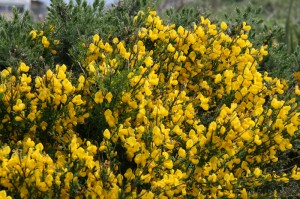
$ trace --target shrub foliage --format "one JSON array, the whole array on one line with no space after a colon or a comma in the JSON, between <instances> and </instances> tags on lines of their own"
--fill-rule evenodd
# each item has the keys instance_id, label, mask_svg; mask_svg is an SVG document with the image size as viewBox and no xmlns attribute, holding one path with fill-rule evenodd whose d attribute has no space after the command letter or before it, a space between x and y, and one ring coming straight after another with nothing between
<instances>
[{"instance_id":1,"label":"shrub foliage","mask_svg":"<svg viewBox=\"0 0 300 199\"><path fill-rule=\"evenodd\" d=\"M61 37L52 25L43 30L33 30L27 33L31 44L45 53L56 64L38 73L30 71L35 69L23 60L19 60L19 64L2 70L0 86L0 134L1 138L0 159L0 196L6 198L181 198L222 198L239 198L258 197L258 188L268 182L278 182L285 183L300 179L300 170L295 166L284 172L275 172L268 167L278 161L278 153L291 149L299 134L300 117L298 101L300 92L298 85L289 86L284 79L275 78L256 69L268 53L267 46L254 47L248 39L251 26L243 21L234 35L230 34L226 23L214 24L207 18L200 17L199 23L190 28L165 23L154 11L138 11L131 20L133 30L129 37L102 38L101 34L95 34L81 43L77 49L76 65L64 64L60 54Z\"/></svg>"}]
</instances>

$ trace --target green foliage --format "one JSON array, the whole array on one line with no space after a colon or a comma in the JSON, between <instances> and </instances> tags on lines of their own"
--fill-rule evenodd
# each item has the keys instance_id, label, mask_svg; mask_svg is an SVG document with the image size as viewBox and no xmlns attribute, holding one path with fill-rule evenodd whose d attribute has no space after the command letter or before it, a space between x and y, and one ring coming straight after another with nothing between
<instances>
[{"instance_id":1,"label":"green foliage","mask_svg":"<svg viewBox=\"0 0 300 199\"><path fill-rule=\"evenodd\" d=\"M48 10L49 12L47 19L43 24L35 23L28 12L21 16L16 11L12 20L8 20L2 17L0 20L0 64L1 68L18 65L21 60L32 65L34 69L31 72L36 75L44 72L49 68L54 68L55 63L64 63L70 67L75 71L80 71L80 62L82 61L84 49L83 44L90 39L92 35L99 34L104 41L108 41L117 36L125 41L129 41L134 31L137 27L143 25L140 23L133 24L132 17L136 15L138 11L143 11L147 12L150 9L154 8L157 3L156 1L142 0L144 1L134 0L129 0L115 6L110 9L105 9L103 0L97 0L91 5L84 0L71 1L67 4L62 0L53 0ZM31 41L29 34L30 30L38 30L37 34L41 34L40 40L44 36L51 40L58 40L59 44L55 48L45 49L38 43ZM56 50L56 56L52 56L51 50Z\"/></svg>"},{"instance_id":2,"label":"green foliage","mask_svg":"<svg viewBox=\"0 0 300 199\"><path fill-rule=\"evenodd\" d=\"M28 33L38 25L33 22L32 18L29 13L30 12L26 12L22 15L18 15L20 14L16 11L18 10L14 10L12 19L8 20L2 16L0 16L0 68L3 69L8 66L17 65L22 59L27 62L33 63L37 62L36 55L29 46L30 41ZM31 55L28 57L29 53Z\"/></svg>"},{"instance_id":3,"label":"green foliage","mask_svg":"<svg viewBox=\"0 0 300 199\"><path fill-rule=\"evenodd\" d=\"M60 47L58 51L58 55L55 61L59 63L64 63L72 67L77 64L77 60L74 60L74 57L78 57L79 46L81 45L83 40L98 32L102 32L104 21L103 22L104 8L104 1L95 1L93 5L89 5L86 1L76 0L76 4L72 1L68 4L61 0L52 0L49 10L49 14L47 18L47 25L53 25L53 32L49 39L54 38L60 41Z\"/></svg>"},{"instance_id":4,"label":"green foliage","mask_svg":"<svg viewBox=\"0 0 300 199\"><path fill-rule=\"evenodd\" d=\"M146 0L141 1L137 0L131 0L125 1L114 6L110 9L105 9L104 4L104 0L97 0L91 5L87 4L87 2L83 0L70 1L69 5L61 0L53 0L49 9L49 15L46 24L54 26L54 31L52 37L60 41L61 42L56 59L56 63L64 63L71 67L75 71L79 71L79 64L83 56L82 51L83 53L82 45L84 41L88 41L91 36L98 33L104 41L108 41L117 36L119 38L125 41L128 41L136 28L136 24L132 24L132 17L136 15L139 10L145 10L154 7L154 2Z\"/></svg>"},{"instance_id":5,"label":"green foliage","mask_svg":"<svg viewBox=\"0 0 300 199\"><path fill-rule=\"evenodd\" d=\"M187 8L189 7L184 7L184 8L177 10L176 10L172 8L165 11L165 16L163 17L167 19L169 23L173 23L177 25L180 25L188 27L188 26L192 27L192 25L197 24L198 24L200 20L199 16L201 16L201 15L206 17L209 15L202 13L199 9Z\"/></svg>"}]
</instances>

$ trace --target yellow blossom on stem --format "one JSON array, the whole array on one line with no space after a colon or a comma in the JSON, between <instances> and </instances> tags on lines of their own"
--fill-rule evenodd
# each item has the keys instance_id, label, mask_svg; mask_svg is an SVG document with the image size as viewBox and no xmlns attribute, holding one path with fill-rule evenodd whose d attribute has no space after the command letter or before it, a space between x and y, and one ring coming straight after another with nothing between
<instances>
[{"instance_id":1,"label":"yellow blossom on stem","mask_svg":"<svg viewBox=\"0 0 300 199\"><path fill-rule=\"evenodd\" d=\"M110 92L106 94L105 99L109 102L107 103L111 103L113 96L111 92Z\"/></svg>"},{"instance_id":2,"label":"yellow blossom on stem","mask_svg":"<svg viewBox=\"0 0 300 199\"><path fill-rule=\"evenodd\" d=\"M111 136L109 131L110 130L106 129L103 134L106 139L110 139L110 135Z\"/></svg>"},{"instance_id":3,"label":"yellow blossom on stem","mask_svg":"<svg viewBox=\"0 0 300 199\"><path fill-rule=\"evenodd\" d=\"M227 24L224 22L222 22L221 25L221 29L223 30L227 30Z\"/></svg>"},{"instance_id":4,"label":"yellow blossom on stem","mask_svg":"<svg viewBox=\"0 0 300 199\"><path fill-rule=\"evenodd\" d=\"M29 70L29 66L26 66L26 64L22 62L21 63L19 69L20 71L24 72L28 72Z\"/></svg>"},{"instance_id":5,"label":"yellow blossom on stem","mask_svg":"<svg viewBox=\"0 0 300 199\"><path fill-rule=\"evenodd\" d=\"M271 102L271 106L276 109L278 109L282 107L284 103L284 101L279 101L275 98L273 98Z\"/></svg>"},{"instance_id":6,"label":"yellow blossom on stem","mask_svg":"<svg viewBox=\"0 0 300 199\"><path fill-rule=\"evenodd\" d=\"M47 38L48 37L43 36L42 39L42 43L44 47L45 48L49 48L50 44L50 43Z\"/></svg>"}]
</instances>

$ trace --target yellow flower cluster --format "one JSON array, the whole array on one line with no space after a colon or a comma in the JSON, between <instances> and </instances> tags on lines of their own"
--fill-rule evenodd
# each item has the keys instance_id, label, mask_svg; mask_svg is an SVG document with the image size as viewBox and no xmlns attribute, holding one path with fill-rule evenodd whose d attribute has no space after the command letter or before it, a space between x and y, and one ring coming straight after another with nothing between
<instances>
[{"instance_id":1,"label":"yellow flower cluster","mask_svg":"<svg viewBox=\"0 0 300 199\"><path fill-rule=\"evenodd\" d=\"M18 192L18 196L22 198L103 198L108 195L113 198L117 198L119 184L118 177L113 175L108 167L93 158L97 152L97 147L89 142L87 142L85 147L82 146L82 141L74 135L69 146L69 150L63 152L57 151L54 159L44 153L44 149L42 143L35 144L30 138L23 142L18 142L19 148L10 155L11 151L10 147L6 146L0 149L0 159L2 163L0 170L0 180L1 186L11 190L13 189ZM6 192L0 191L0 198L6 198Z\"/></svg>"},{"instance_id":2,"label":"yellow flower cluster","mask_svg":"<svg viewBox=\"0 0 300 199\"><path fill-rule=\"evenodd\" d=\"M297 85L292 93L285 80L270 77L256 70L261 60L268 54L266 45L256 50L248 39L248 32L252 28L245 22L240 25L239 35L231 36L227 34L228 26L224 21L219 26L202 17L201 22L190 30L181 26L167 25L151 10L147 16L140 12L133 20L145 19L145 27L138 29L129 45L115 37L111 43L105 42L96 34L86 49L86 58L81 62L83 74L72 76L65 65L57 66L55 71L49 70L41 77L37 76L33 83L28 73L29 67L22 62L16 72L9 68L1 72L0 97L3 104L2 113L1 135L8 134L21 148L12 153L9 145L0 149L0 185L6 188L9 196L14 194L26 198L39 197L45 194L53 198L82 198L87 197L98 198L211 198L241 198L256 197L255 188L266 181L273 181L287 182L291 179L300 180L300 170L294 166L292 171L285 174L267 171L264 166L278 161L277 151L285 151L292 148L292 141L299 134L300 118L299 107L296 101L300 92ZM51 157L43 152L43 147L51 149L45 142L51 135L56 142L52 146L58 151ZM93 140L84 142L74 134ZM44 143L37 145L27 137ZM81 132L81 127L84 122L85 132ZM24 137L25 142L16 142Z\"/></svg>"},{"instance_id":3,"label":"yellow flower cluster","mask_svg":"<svg viewBox=\"0 0 300 199\"><path fill-rule=\"evenodd\" d=\"M83 107L85 101L81 98L81 94L84 90L84 85L85 79L81 75L75 85L68 79L69 74L66 70L66 65L61 66L57 65L54 73L49 69L43 77L36 76L34 82L29 74L29 66L22 62L16 72L11 68L7 68L1 72L1 102L3 103L0 128L3 138L9 139L13 143L25 137L36 137L37 140L42 140L46 141L50 131L55 140L59 142L68 142L69 138L63 137L67 141L62 141L60 137L55 137L58 135L67 135L62 132L67 132L68 136L73 134L73 127L79 123L83 123L89 115Z\"/></svg>"},{"instance_id":4,"label":"yellow flower cluster","mask_svg":"<svg viewBox=\"0 0 300 199\"><path fill-rule=\"evenodd\" d=\"M44 31L40 31L38 32L37 30L33 30L28 34L30 34L32 41L36 43L40 43L40 41L42 45L45 49L49 49L50 51L53 55L57 54L57 52L54 48L56 44L57 45L61 42L58 40L53 40L53 42L50 42L47 37L47 36L44 35ZM51 32L51 29L50 30Z\"/></svg>"}]
</instances>

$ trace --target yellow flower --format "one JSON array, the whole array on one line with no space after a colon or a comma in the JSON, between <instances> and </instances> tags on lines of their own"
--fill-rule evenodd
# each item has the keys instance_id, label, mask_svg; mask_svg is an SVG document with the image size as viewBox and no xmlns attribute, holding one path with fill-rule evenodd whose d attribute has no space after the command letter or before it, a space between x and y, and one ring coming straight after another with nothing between
<instances>
[{"instance_id":1,"label":"yellow flower","mask_svg":"<svg viewBox=\"0 0 300 199\"><path fill-rule=\"evenodd\" d=\"M48 71L47 69L46 76L48 80L52 79L53 73L50 69Z\"/></svg>"},{"instance_id":2,"label":"yellow flower","mask_svg":"<svg viewBox=\"0 0 300 199\"><path fill-rule=\"evenodd\" d=\"M154 71L151 71L148 77L149 78L148 81L150 84L151 85L158 85L159 79L157 75L157 73L156 75Z\"/></svg>"},{"instance_id":3,"label":"yellow flower","mask_svg":"<svg viewBox=\"0 0 300 199\"><path fill-rule=\"evenodd\" d=\"M50 175L47 175L46 179L45 177L45 182L49 188L50 187L52 186L53 179L52 175L48 174Z\"/></svg>"},{"instance_id":4,"label":"yellow flower","mask_svg":"<svg viewBox=\"0 0 300 199\"><path fill-rule=\"evenodd\" d=\"M153 65L153 62L152 57L148 56L147 56L144 61L145 65L148 67Z\"/></svg>"},{"instance_id":5,"label":"yellow flower","mask_svg":"<svg viewBox=\"0 0 300 199\"><path fill-rule=\"evenodd\" d=\"M265 56L268 55L268 51L266 50L266 46L262 46L260 49L260 51L259 51L261 55Z\"/></svg>"},{"instance_id":6,"label":"yellow flower","mask_svg":"<svg viewBox=\"0 0 300 199\"><path fill-rule=\"evenodd\" d=\"M183 27L181 26L179 26L177 31L179 35L180 34L182 36L183 36L185 31Z\"/></svg>"},{"instance_id":7,"label":"yellow flower","mask_svg":"<svg viewBox=\"0 0 300 199\"><path fill-rule=\"evenodd\" d=\"M94 64L94 62L91 62L88 66L90 72L95 73L96 71Z\"/></svg>"},{"instance_id":8,"label":"yellow flower","mask_svg":"<svg viewBox=\"0 0 300 199\"><path fill-rule=\"evenodd\" d=\"M19 122L24 120L23 119L23 118L19 116L16 116L15 119L15 121Z\"/></svg>"},{"instance_id":9,"label":"yellow flower","mask_svg":"<svg viewBox=\"0 0 300 199\"><path fill-rule=\"evenodd\" d=\"M85 77L82 75L81 74L79 78L78 79L79 84L80 83L84 83L85 81Z\"/></svg>"},{"instance_id":10,"label":"yellow flower","mask_svg":"<svg viewBox=\"0 0 300 199\"><path fill-rule=\"evenodd\" d=\"M259 107L254 110L254 115L257 116L261 115L262 114L264 110L262 106Z\"/></svg>"},{"instance_id":11,"label":"yellow flower","mask_svg":"<svg viewBox=\"0 0 300 199\"><path fill-rule=\"evenodd\" d=\"M28 138L25 144L26 146L30 148L34 146L36 144L29 138Z\"/></svg>"},{"instance_id":12,"label":"yellow flower","mask_svg":"<svg viewBox=\"0 0 300 199\"><path fill-rule=\"evenodd\" d=\"M48 48L50 46L50 42L48 41L47 37L43 36L42 39L42 43L44 47L44 48Z\"/></svg>"},{"instance_id":13,"label":"yellow flower","mask_svg":"<svg viewBox=\"0 0 300 199\"><path fill-rule=\"evenodd\" d=\"M153 136L153 141L156 146L159 146L163 143L161 137L157 136Z\"/></svg>"},{"instance_id":14,"label":"yellow flower","mask_svg":"<svg viewBox=\"0 0 300 199\"><path fill-rule=\"evenodd\" d=\"M36 77L35 82L35 86L36 88L40 88L41 86L43 81L41 77Z\"/></svg>"},{"instance_id":15,"label":"yellow flower","mask_svg":"<svg viewBox=\"0 0 300 199\"><path fill-rule=\"evenodd\" d=\"M13 110L17 112L20 111L24 110L25 109L25 105L22 101L21 99L18 99L16 103L17 104L13 106Z\"/></svg>"},{"instance_id":16,"label":"yellow flower","mask_svg":"<svg viewBox=\"0 0 300 199\"><path fill-rule=\"evenodd\" d=\"M281 177L279 180L282 182L287 183L289 182L289 178L285 177Z\"/></svg>"},{"instance_id":17,"label":"yellow flower","mask_svg":"<svg viewBox=\"0 0 300 199\"><path fill-rule=\"evenodd\" d=\"M136 130L138 131L136 132L143 133L145 131L145 127L143 126L139 126Z\"/></svg>"},{"instance_id":18,"label":"yellow flower","mask_svg":"<svg viewBox=\"0 0 300 199\"><path fill-rule=\"evenodd\" d=\"M21 81L27 83L27 84L31 83L32 80L31 77L26 75L27 74L22 74L21 79Z\"/></svg>"},{"instance_id":19,"label":"yellow flower","mask_svg":"<svg viewBox=\"0 0 300 199\"><path fill-rule=\"evenodd\" d=\"M45 131L48 125L47 122L43 121L42 123L41 121L41 127L43 131Z\"/></svg>"},{"instance_id":20,"label":"yellow flower","mask_svg":"<svg viewBox=\"0 0 300 199\"><path fill-rule=\"evenodd\" d=\"M131 98L130 93L124 93L122 96L122 102L126 102L125 103L129 101L130 101L130 96Z\"/></svg>"},{"instance_id":21,"label":"yellow flower","mask_svg":"<svg viewBox=\"0 0 300 199\"><path fill-rule=\"evenodd\" d=\"M5 70L7 69L3 70L1 73L1 76L5 78L6 77L10 74L9 70Z\"/></svg>"},{"instance_id":22,"label":"yellow flower","mask_svg":"<svg viewBox=\"0 0 300 199\"><path fill-rule=\"evenodd\" d=\"M163 142L162 137L163 139L163 134L162 136L161 131L159 127L155 126L153 129L153 141L157 147L158 146L161 145Z\"/></svg>"},{"instance_id":23,"label":"yellow flower","mask_svg":"<svg viewBox=\"0 0 300 199\"><path fill-rule=\"evenodd\" d=\"M1 190L3 191L0 191L0 199L12 199L12 197L8 196L7 195L5 190Z\"/></svg>"},{"instance_id":24,"label":"yellow flower","mask_svg":"<svg viewBox=\"0 0 300 199\"><path fill-rule=\"evenodd\" d=\"M119 39L115 37L113 40L113 42L114 44L118 44L119 43Z\"/></svg>"},{"instance_id":25,"label":"yellow flower","mask_svg":"<svg viewBox=\"0 0 300 199\"><path fill-rule=\"evenodd\" d=\"M228 28L226 23L225 22L221 22L221 29L225 31L226 29L227 31L227 27Z\"/></svg>"},{"instance_id":26,"label":"yellow flower","mask_svg":"<svg viewBox=\"0 0 300 199\"><path fill-rule=\"evenodd\" d=\"M167 49L169 52L175 52L175 48L171 45L173 44L168 44Z\"/></svg>"},{"instance_id":27,"label":"yellow flower","mask_svg":"<svg viewBox=\"0 0 300 199\"><path fill-rule=\"evenodd\" d=\"M195 34L189 34L187 38L189 44L195 44L196 43L196 39Z\"/></svg>"},{"instance_id":28,"label":"yellow flower","mask_svg":"<svg viewBox=\"0 0 300 199\"><path fill-rule=\"evenodd\" d=\"M76 95L72 100L72 102L78 106L84 103L82 99L81 100L81 95Z\"/></svg>"},{"instance_id":29,"label":"yellow flower","mask_svg":"<svg viewBox=\"0 0 300 199\"><path fill-rule=\"evenodd\" d=\"M100 39L99 35L97 34L96 33L93 37L93 41L94 43L98 43Z\"/></svg>"},{"instance_id":30,"label":"yellow flower","mask_svg":"<svg viewBox=\"0 0 300 199\"><path fill-rule=\"evenodd\" d=\"M67 95L65 94L61 96L61 103L65 104L67 101Z\"/></svg>"},{"instance_id":31,"label":"yellow flower","mask_svg":"<svg viewBox=\"0 0 300 199\"><path fill-rule=\"evenodd\" d=\"M189 139L186 143L186 149L190 149L194 144L193 140L191 139Z\"/></svg>"},{"instance_id":32,"label":"yellow flower","mask_svg":"<svg viewBox=\"0 0 300 199\"><path fill-rule=\"evenodd\" d=\"M273 98L273 100L271 102L271 106L276 109L278 109L282 107L284 103L284 101L279 101L275 98Z\"/></svg>"},{"instance_id":33,"label":"yellow flower","mask_svg":"<svg viewBox=\"0 0 300 199\"><path fill-rule=\"evenodd\" d=\"M64 79L62 83L63 86L66 92L64 93L71 93L74 89L74 88L71 83L68 79Z\"/></svg>"},{"instance_id":34,"label":"yellow flower","mask_svg":"<svg viewBox=\"0 0 300 199\"><path fill-rule=\"evenodd\" d=\"M107 147L103 145L102 144L99 148L100 153L101 152L104 151Z\"/></svg>"},{"instance_id":35,"label":"yellow flower","mask_svg":"<svg viewBox=\"0 0 300 199\"><path fill-rule=\"evenodd\" d=\"M274 138L274 140L277 144L281 144L282 140L283 142L283 137L281 135L276 135Z\"/></svg>"},{"instance_id":36,"label":"yellow flower","mask_svg":"<svg viewBox=\"0 0 300 199\"><path fill-rule=\"evenodd\" d=\"M244 187L241 191L241 195L240 195L242 199L248 199L248 196L247 191Z\"/></svg>"},{"instance_id":37,"label":"yellow flower","mask_svg":"<svg viewBox=\"0 0 300 199\"><path fill-rule=\"evenodd\" d=\"M150 11L149 14L153 16L156 16L156 11ZM143 13L142 12L142 14L143 14Z\"/></svg>"},{"instance_id":38,"label":"yellow flower","mask_svg":"<svg viewBox=\"0 0 300 199\"><path fill-rule=\"evenodd\" d=\"M189 58L194 62L196 58L197 55L196 54L193 50L189 55Z\"/></svg>"},{"instance_id":39,"label":"yellow flower","mask_svg":"<svg viewBox=\"0 0 300 199\"><path fill-rule=\"evenodd\" d=\"M169 160L165 160L163 164L166 168L171 169L173 168L173 164L172 160L168 159Z\"/></svg>"},{"instance_id":40,"label":"yellow flower","mask_svg":"<svg viewBox=\"0 0 300 199\"><path fill-rule=\"evenodd\" d=\"M141 157L142 155L140 153L136 155L134 159L134 160L136 164L140 164L141 162Z\"/></svg>"},{"instance_id":41,"label":"yellow flower","mask_svg":"<svg viewBox=\"0 0 300 199\"><path fill-rule=\"evenodd\" d=\"M148 15L147 19L147 23L150 24L153 22L153 19L151 15Z\"/></svg>"},{"instance_id":42,"label":"yellow flower","mask_svg":"<svg viewBox=\"0 0 300 199\"><path fill-rule=\"evenodd\" d=\"M57 45L61 42L59 40L55 40L53 41L55 45Z\"/></svg>"},{"instance_id":43,"label":"yellow flower","mask_svg":"<svg viewBox=\"0 0 300 199\"><path fill-rule=\"evenodd\" d=\"M217 177L215 173L214 173L208 177L208 180L211 182L216 182L217 181Z\"/></svg>"},{"instance_id":44,"label":"yellow flower","mask_svg":"<svg viewBox=\"0 0 300 199\"><path fill-rule=\"evenodd\" d=\"M44 31L40 31L38 35L39 36L43 36L44 35Z\"/></svg>"},{"instance_id":45,"label":"yellow flower","mask_svg":"<svg viewBox=\"0 0 300 199\"><path fill-rule=\"evenodd\" d=\"M254 141L257 145L261 145L262 141L260 140L258 135L255 135Z\"/></svg>"},{"instance_id":46,"label":"yellow flower","mask_svg":"<svg viewBox=\"0 0 300 199\"><path fill-rule=\"evenodd\" d=\"M172 150L174 148L174 144L173 144L169 142L165 144L165 147L170 150Z\"/></svg>"},{"instance_id":47,"label":"yellow flower","mask_svg":"<svg viewBox=\"0 0 300 199\"><path fill-rule=\"evenodd\" d=\"M212 24L213 25L208 25L209 29L209 33L212 35L216 35L217 34L216 25Z\"/></svg>"},{"instance_id":48,"label":"yellow flower","mask_svg":"<svg viewBox=\"0 0 300 199\"><path fill-rule=\"evenodd\" d=\"M64 71L63 70L59 70L57 76L58 79L62 79L61 80L66 78L66 75Z\"/></svg>"},{"instance_id":49,"label":"yellow flower","mask_svg":"<svg viewBox=\"0 0 300 199\"><path fill-rule=\"evenodd\" d=\"M244 138L242 139L246 141L250 141L254 138L252 138L252 134L250 130L248 130L241 135L241 137Z\"/></svg>"},{"instance_id":50,"label":"yellow flower","mask_svg":"<svg viewBox=\"0 0 300 199\"><path fill-rule=\"evenodd\" d=\"M35 146L36 150L41 151L44 149L44 146L40 143Z\"/></svg>"},{"instance_id":51,"label":"yellow flower","mask_svg":"<svg viewBox=\"0 0 300 199\"><path fill-rule=\"evenodd\" d=\"M111 92L110 92L106 94L105 99L109 102L107 103L111 103L113 96Z\"/></svg>"},{"instance_id":52,"label":"yellow flower","mask_svg":"<svg viewBox=\"0 0 300 199\"><path fill-rule=\"evenodd\" d=\"M96 92L94 99L94 100L96 104L103 103L104 97L101 90L97 91L99 92Z\"/></svg>"},{"instance_id":53,"label":"yellow flower","mask_svg":"<svg viewBox=\"0 0 300 199\"><path fill-rule=\"evenodd\" d=\"M110 127L114 127L116 124L116 120L112 114L112 111L108 109L104 112L104 114L106 121Z\"/></svg>"},{"instance_id":54,"label":"yellow flower","mask_svg":"<svg viewBox=\"0 0 300 199\"><path fill-rule=\"evenodd\" d=\"M10 147L8 146L6 146L0 150L1 154L0 152L0 156L3 155L8 155L11 151Z\"/></svg>"},{"instance_id":55,"label":"yellow flower","mask_svg":"<svg viewBox=\"0 0 300 199\"><path fill-rule=\"evenodd\" d=\"M26 66L26 64L22 62L21 63L19 69L20 71L24 72L28 72L29 70L29 66Z\"/></svg>"},{"instance_id":56,"label":"yellow flower","mask_svg":"<svg viewBox=\"0 0 300 199\"><path fill-rule=\"evenodd\" d=\"M135 138L131 136L132 137L126 138L126 145L127 143L130 147L134 147L136 144L136 139Z\"/></svg>"},{"instance_id":57,"label":"yellow flower","mask_svg":"<svg viewBox=\"0 0 300 199\"><path fill-rule=\"evenodd\" d=\"M110 136L110 131L107 129L106 129L103 134L106 139L110 139L111 135Z\"/></svg>"},{"instance_id":58,"label":"yellow flower","mask_svg":"<svg viewBox=\"0 0 300 199\"><path fill-rule=\"evenodd\" d=\"M33 30L29 33L33 40L34 39L37 37L37 31L35 30Z\"/></svg>"},{"instance_id":59,"label":"yellow flower","mask_svg":"<svg viewBox=\"0 0 300 199\"><path fill-rule=\"evenodd\" d=\"M297 84L295 87L295 93L296 95L300 95L300 93L299 86Z\"/></svg>"},{"instance_id":60,"label":"yellow flower","mask_svg":"<svg viewBox=\"0 0 300 199\"><path fill-rule=\"evenodd\" d=\"M217 74L215 77L214 83L216 83L216 84L220 82L222 79L222 78L221 74Z\"/></svg>"},{"instance_id":61,"label":"yellow flower","mask_svg":"<svg viewBox=\"0 0 300 199\"><path fill-rule=\"evenodd\" d=\"M89 45L89 52L92 53L98 48L92 43Z\"/></svg>"},{"instance_id":62,"label":"yellow flower","mask_svg":"<svg viewBox=\"0 0 300 199\"><path fill-rule=\"evenodd\" d=\"M249 24L248 26L246 22L243 22L242 24L243 28L242 26L243 30L247 31L251 30L251 26Z\"/></svg>"},{"instance_id":63,"label":"yellow flower","mask_svg":"<svg viewBox=\"0 0 300 199\"><path fill-rule=\"evenodd\" d=\"M297 167L296 166L292 169L292 173L291 177L296 180L300 180L300 173Z\"/></svg>"},{"instance_id":64,"label":"yellow flower","mask_svg":"<svg viewBox=\"0 0 300 199\"><path fill-rule=\"evenodd\" d=\"M113 52L113 48L112 47L109 43L105 43L104 50L109 53L112 53Z\"/></svg>"},{"instance_id":65,"label":"yellow flower","mask_svg":"<svg viewBox=\"0 0 300 199\"><path fill-rule=\"evenodd\" d=\"M287 131L290 136L294 136L294 132L295 132L299 129L294 125L292 124L294 123L291 123L286 126Z\"/></svg>"},{"instance_id":66,"label":"yellow flower","mask_svg":"<svg viewBox=\"0 0 300 199\"><path fill-rule=\"evenodd\" d=\"M149 183L151 179L151 175L149 174L145 174L147 175L142 175L141 178L145 183ZM138 155L139 155L139 154L138 153Z\"/></svg>"}]
</instances>

